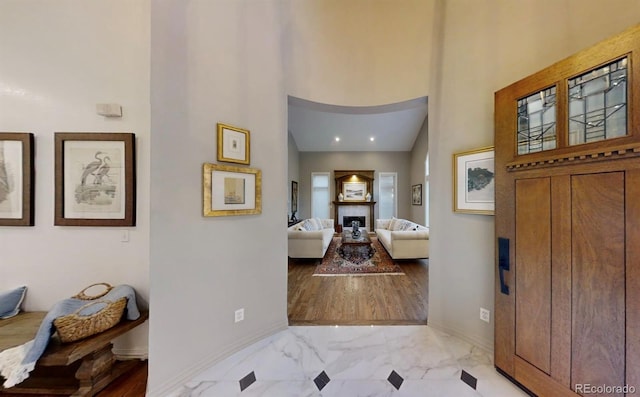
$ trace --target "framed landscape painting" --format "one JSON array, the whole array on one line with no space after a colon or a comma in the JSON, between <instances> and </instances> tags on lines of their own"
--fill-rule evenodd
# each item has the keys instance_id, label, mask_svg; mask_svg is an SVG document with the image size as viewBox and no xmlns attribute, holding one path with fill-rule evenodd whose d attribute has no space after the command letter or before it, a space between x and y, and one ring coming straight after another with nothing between
<instances>
[{"instance_id":1,"label":"framed landscape painting","mask_svg":"<svg viewBox=\"0 0 640 397\"><path fill-rule=\"evenodd\" d=\"M208 217L261 214L261 170L255 169L206 163L203 166L203 215Z\"/></svg>"},{"instance_id":2,"label":"framed landscape painting","mask_svg":"<svg viewBox=\"0 0 640 397\"><path fill-rule=\"evenodd\" d=\"M55 225L66 226L135 226L136 193L135 172L135 135L131 133L55 133Z\"/></svg>"},{"instance_id":3,"label":"framed landscape painting","mask_svg":"<svg viewBox=\"0 0 640 397\"><path fill-rule=\"evenodd\" d=\"M30 133L0 133L0 226L34 226L34 136Z\"/></svg>"},{"instance_id":4,"label":"framed landscape painting","mask_svg":"<svg viewBox=\"0 0 640 397\"><path fill-rule=\"evenodd\" d=\"M495 207L495 188L494 147L487 147L454 154L453 157L454 183L453 206L454 212L476 214L493 215Z\"/></svg>"},{"instance_id":5,"label":"framed landscape painting","mask_svg":"<svg viewBox=\"0 0 640 397\"><path fill-rule=\"evenodd\" d=\"M366 191L367 187L366 182L343 182L343 191L344 201L364 201L365 199Z\"/></svg>"}]
</instances>

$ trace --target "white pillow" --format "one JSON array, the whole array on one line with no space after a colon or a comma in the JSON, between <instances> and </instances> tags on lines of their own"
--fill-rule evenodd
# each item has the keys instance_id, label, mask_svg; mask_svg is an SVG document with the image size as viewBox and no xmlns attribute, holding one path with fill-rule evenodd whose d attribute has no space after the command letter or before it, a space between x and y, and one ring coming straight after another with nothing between
<instances>
[{"instance_id":1,"label":"white pillow","mask_svg":"<svg viewBox=\"0 0 640 397\"><path fill-rule=\"evenodd\" d=\"M402 219L397 219L393 226L394 227L390 230L397 231L401 231L405 230L405 226L409 221Z\"/></svg>"},{"instance_id":2,"label":"white pillow","mask_svg":"<svg viewBox=\"0 0 640 397\"><path fill-rule=\"evenodd\" d=\"M393 217L392 218L389 223L388 228L388 230L395 230L394 228L396 223L398 220L397 218Z\"/></svg>"},{"instance_id":3,"label":"white pillow","mask_svg":"<svg viewBox=\"0 0 640 397\"><path fill-rule=\"evenodd\" d=\"M412 222L408 221L406 221L401 230L403 231L416 230L418 229L416 229L418 225Z\"/></svg>"},{"instance_id":4,"label":"white pillow","mask_svg":"<svg viewBox=\"0 0 640 397\"><path fill-rule=\"evenodd\" d=\"M385 220L378 220L378 226L382 229L389 229L389 226L391 221L387 219Z\"/></svg>"},{"instance_id":5,"label":"white pillow","mask_svg":"<svg viewBox=\"0 0 640 397\"><path fill-rule=\"evenodd\" d=\"M302 226L306 231L313 231L318 230L316 222L312 219L307 219L303 221Z\"/></svg>"},{"instance_id":6,"label":"white pillow","mask_svg":"<svg viewBox=\"0 0 640 397\"><path fill-rule=\"evenodd\" d=\"M316 224L317 229L315 230L322 230L324 228L322 220L319 218L315 218L313 219Z\"/></svg>"}]
</instances>

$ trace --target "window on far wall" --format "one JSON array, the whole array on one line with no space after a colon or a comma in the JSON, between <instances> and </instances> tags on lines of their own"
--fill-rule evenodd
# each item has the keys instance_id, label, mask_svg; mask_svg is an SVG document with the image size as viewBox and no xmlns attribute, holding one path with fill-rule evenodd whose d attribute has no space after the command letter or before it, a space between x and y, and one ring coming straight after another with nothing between
<instances>
[{"instance_id":1,"label":"window on far wall","mask_svg":"<svg viewBox=\"0 0 640 397\"><path fill-rule=\"evenodd\" d=\"M378 199L378 219L389 219L397 215L397 173L387 172L380 172L378 175L379 180L378 185L379 190Z\"/></svg>"},{"instance_id":2,"label":"window on far wall","mask_svg":"<svg viewBox=\"0 0 640 397\"><path fill-rule=\"evenodd\" d=\"M312 185L311 206L312 206L311 217L313 218L330 219L330 197L329 182L330 172L313 172L311 176Z\"/></svg>"},{"instance_id":3,"label":"window on far wall","mask_svg":"<svg viewBox=\"0 0 640 397\"><path fill-rule=\"evenodd\" d=\"M425 226L429 226L429 156L427 152L425 163L425 181L423 191L423 202L425 213Z\"/></svg>"}]
</instances>

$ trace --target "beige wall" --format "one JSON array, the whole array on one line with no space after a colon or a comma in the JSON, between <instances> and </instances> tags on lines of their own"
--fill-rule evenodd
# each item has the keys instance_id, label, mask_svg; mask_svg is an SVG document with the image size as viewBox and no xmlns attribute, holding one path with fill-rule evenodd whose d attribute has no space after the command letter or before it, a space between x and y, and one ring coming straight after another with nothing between
<instances>
[{"instance_id":1,"label":"beige wall","mask_svg":"<svg viewBox=\"0 0 640 397\"><path fill-rule=\"evenodd\" d=\"M288 162L287 170L288 174L288 186L287 206L286 210L287 214L287 219L291 219L291 181L295 181L298 182L298 190L300 190L299 171L299 152L297 146L293 137L290 132L287 134L288 152L287 156ZM296 213L296 218L301 219L299 209ZM298 209L300 204L300 199L298 199Z\"/></svg>"},{"instance_id":2,"label":"beige wall","mask_svg":"<svg viewBox=\"0 0 640 397\"><path fill-rule=\"evenodd\" d=\"M150 331L149 396L166 396L173 389L212 363L287 326L287 272L285 207L288 193L287 158L286 99L283 76L280 7L276 1L196 1L152 1L151 82L151 124L153 132L151 193L151 292L152 310ZM251 155L250 167L262 170L262 214L224 217L202 217L202 163L216 161L216 125L219 121L250 130ZM245 309L245 320L234 324L234 310Z\"/></svg>"},{"instance_id":3,"label":"beige wall","mask_svg":"<svg viewBox=\"0 0 640 397\"><path fill-rule=\"evenodd\" d=\"M287 48L285 54L285 63L289 95L312 101L336 105L362 106L394 103L425 96L429 91L428 71L432 61L433 20L435 0L404 0L400 1L376 0L305 0L289 2L288 14L285 15Z\"/></svg>"},{"instance_id":4,"label":"beige wall","mask_svg":"<svg viewBox=\"0 0 640 397\"><path fill-rule=\"evenodd\" d=\"M575 52L619 32L640 21L640 8L636 0L616 0L605 2L593 0L455 0L439 2L443 20L440 66L433 70L430 97L429 135L431 186L431 219L429 324L457 334L489 348L493 346L493 323L487 324L479 320L479 307L493 309L494 267L494 219L490 216L456 214L452 213L452 153L493 144L493 96L494 92Z\"/></svg>"},{"instance_id":5,"label":"beige wall","mask_svg":"<svg viewBox=\"0 0 640 397\"><path fill-rule=\"evenodd\" d=\"M410 210L410 219L418 224L426 225L426 214L428 210L428 192L425 185L426 161L429 148L428 142L429 138L428 129L428 116L424 122L416 139L411 152L410 175L410 185L422 184L422 205L411 205Z\"/></svg>"}]
</instances>

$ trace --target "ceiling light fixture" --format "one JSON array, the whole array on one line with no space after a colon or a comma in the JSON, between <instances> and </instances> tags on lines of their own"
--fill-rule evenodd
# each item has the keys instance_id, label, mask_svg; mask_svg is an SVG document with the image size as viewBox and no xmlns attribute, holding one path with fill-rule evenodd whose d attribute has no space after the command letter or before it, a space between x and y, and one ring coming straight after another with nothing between
<instances>
[{"instance_id":1,"label":"ceiling light fixture","mask_svg":"<svg viewBox=\"0 0 640 397\"><path fill-rule=\"evenodd\" d=\"M372 142L376 139L374 137L370 137L370 141Z\"/></svg>"},{"instance_id":2,"label":"ceiling light fixture","mask_svg":"<svg viewBox=\"0 0 640 397\"><path fill-rule=\"evenodd\" d=\"M335 141L338 142L340 141L340 138L339 137L335 137Z\"/></svg>"}]
</instances>

